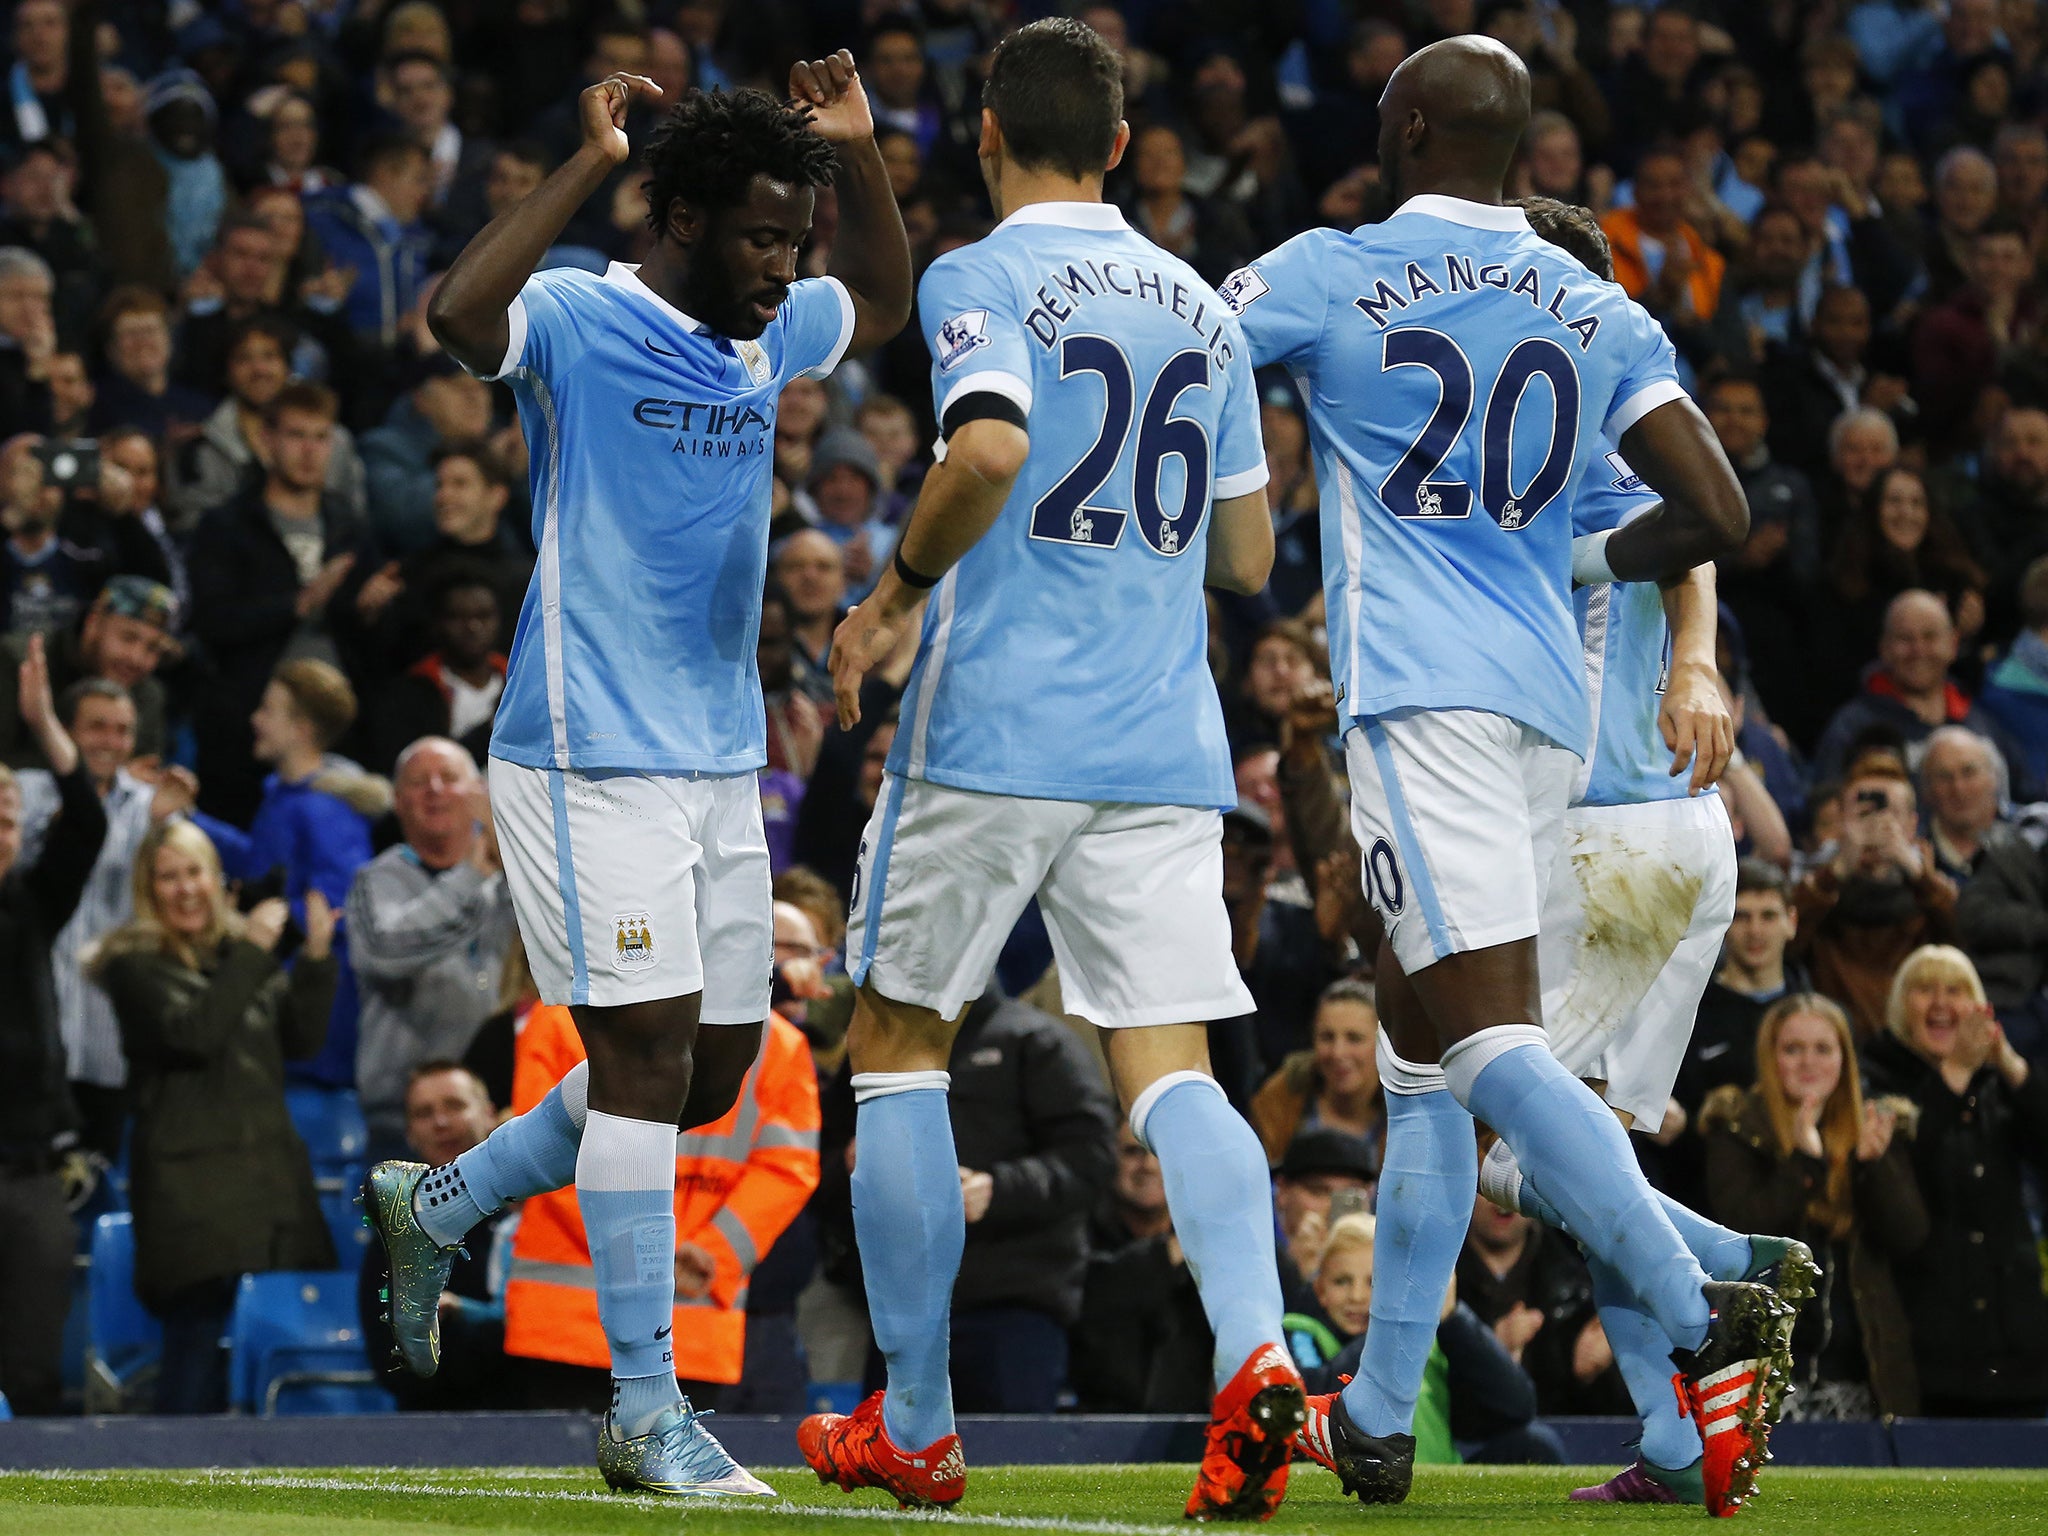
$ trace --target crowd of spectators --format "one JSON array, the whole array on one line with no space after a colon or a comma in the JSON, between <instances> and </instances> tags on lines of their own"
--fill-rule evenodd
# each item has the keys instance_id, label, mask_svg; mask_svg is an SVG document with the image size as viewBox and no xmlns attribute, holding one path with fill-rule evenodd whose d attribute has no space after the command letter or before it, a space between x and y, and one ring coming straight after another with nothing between
<instances>
[{"instance_id":1,"label":"crowd of spectators","mask_svg":"<svg viewBox=\"0 0 2048 1536\"><path fill-rule=\"evenodd\" d=\"M534 0L510 8L459 0L14 0L0 164L0 954L17 1007L0 1026L0 1209L14 1254L0 1288L0 1385L19 1411L52 1411L75 1210L120 1172L136 1215L138 1293L165 1324L164 1407L220 1403L220 1327L238 1273L332 1263L285 1086L357 1095L377 1154L453 1155L530 1093L533 1009L479 773L535 551L524 439L506 393L457 369L422 320L439 272L575 147L577 90L619 69L663 87L781 86L791 58L854 49L919 268L992 226L976 163L979 60L1008 24L1045 13L1043 0ZM1622 285L1656 314L1751 499L1752 534L1720 567L1721 668L1742 749L1723 787L1744 853L1736 915L1669 1113L1637 1142L1658 1183L1726 1222L1805 1235L1834 1277L1800 1324L1801 1413L2048 1413L2048 1336L2033 1176L2048 1150L2048 467L2048 9L2038 0L1313 0L1257 7L1174 0L1084 0L1075 7L1123 56L1132 147L1106 188L1134 226L1214 281L1306 226L1365 224L1387 212L1373 157L1380 87L1408 52L1445 34L1490 32L1529 64L1537 106L1510 189L1589 204L1604 224ZM719 1248L736 1208L704 1204L681 1272L745 1323L749 1366L732 1399L765 1409L873 1377L849 1202L843 913L910 657L876 671L856 730L835 729L826 664L835 622L875 579L930 463L928 361L916 327L781 398L774 429L773 545L758 648L770 753L760 784L777 877L777 1009L808 1043L823 1140L808 1207L753 1216L760 1255ZM1277 375L1260 392L1279 559L1264 594L1211 600L1212 658L1236 757L1239 806L1224 818L1224 893L1255 1014L1210 1026L1215 1068L1271 1154L1292 1341L1311 1370L1341 1372L1367 1319L1380 1136L1370 922L1348 836L1323 635L1317 487L1299 395ZM1150 1156L1119 1128L1090 1033L1064 1017L1044 929L1027 913L955 1048L953 1098L970 1232L953 1319L963 1407L1202 1410L1208 1335ZM1618 1410L1619 1384L1571 1244L1481 1203L1446 1314L1423 1416L1433 1457L1549 1455L1536 1415ZM456 1352L591 1364L517 1316L515 1217L477 1241L447 1300ZM575 218L548 264L634 262L648 242L639 178L625 168ZM498 1364L474 1360L410 1406L504 1400ZM804 269L822 272L836 226L825 195ZM747 1149L733 1148L718 1186L743 1206Z\"/></svg>"}]
</instances>

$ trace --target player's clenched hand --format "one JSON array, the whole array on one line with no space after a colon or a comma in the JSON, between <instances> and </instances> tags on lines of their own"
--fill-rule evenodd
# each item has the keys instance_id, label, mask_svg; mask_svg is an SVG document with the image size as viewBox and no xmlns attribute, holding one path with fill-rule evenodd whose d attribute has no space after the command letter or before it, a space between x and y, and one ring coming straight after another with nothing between
<instances>
[{"instance_id":1,"label":"player's clenched hand","mask_svg":"<svg viewBox=\"0 0 2048 1536\"><path fill-rule=\"evenodd\" d=\"M624 128L627 112L634 97L639 96L658 101L663 97L662 89L649 78L618 72L583 91L578 101L584 143L603 151L614 164L622 164L630 157L631 149Z\"/></svg>"},{"instance_id":2,"label":"player's clenched hand","mask_svg":"<svg viewBox=\"0 0 2048 1536\"><path fill-rule=\"evenodd\" d=\"M874 593L851 611L835 630L830 646L829 659L840 727L848 730L861 719L859 700L861 686L867 674L892 654L916 609L893 612L884 595L884 588L898 587L891 572L886 572Z\"/></svg>"},{"instance_id":3,"label":"player's clenched hand","mask_svg":"<svg viewBox=\"0 0 2048 1536\"><path fill-rule=\"evenodd\" d=\"M1696 795L1715 784L1725 771L1734 747L1734 718L1713 669L1699 663L1680 663L1673 668L1659 712L1659 727L1666 745L1674 754L1669 776L1678 777L1690 766L1693 772L1688 794Z\"/></svg>"},{"instance_id":4,"label":"player's clenched hand","mask_svg":"<svg viewBox=\"0 0 2048 1536\"><path fill-rule=\"evenodd\" d=\"M789 77L789 94L794 101L812 108L812 129L829 142L850 142L872 137L875 130L870 108L850 51L842 50L828 58L794 64Z\"/></svg>"}]
</instances>

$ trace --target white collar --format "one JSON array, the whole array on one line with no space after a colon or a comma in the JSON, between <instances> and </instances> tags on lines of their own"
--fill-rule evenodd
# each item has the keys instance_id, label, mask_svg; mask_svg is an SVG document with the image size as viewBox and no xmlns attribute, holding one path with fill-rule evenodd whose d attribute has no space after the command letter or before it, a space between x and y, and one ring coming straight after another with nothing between
<instances>
[{"instance_id":1,"label":"white collar","mask_svg":"<svg viewBox=\"0 0 2048 1536\"><path fill-rule=\"evenodd\" d=\"M1009 215L999 224L998 229L1025 224L1047 225L1094 230L1124 230L1129 228L1121 210L1115 205L1102 202L1050 201L1028 204Z\"/></svg>"},{"instance_id":2,"label":"white collar","mask_svg":"<svg viewBox=\"0 0 2048 1536\"><path fill-rule=\"evenodd\" d=\"M653 305L694 334L714 335L713 328L682 311L664 299L645 282L638 278L639 265L612 261L602 275L601 281L628 289Z\"/></svg>"},{"instance_id":3,"label":"white collar","mask_svg":"<svg viewBox=\"0 0 2048 1536\"><path fill-rule=\"evenodd\" d=\"M396 216L386 201L366 183L358 183L349 188L349 194L355 205L365 216L375 222L396 222Z\"/></svg>"},{"instance_id":4,"label":"white collar","mask_svg":"<svg viewBox=\"0 0 2048 1536\"><path fill-rule=\"evenodd\" d=\"M1405 201L1392 217L1416 214L1472 228L1498 231L1529 232L1530 228L1524 211L1518 207L1484 204L1439 194L1418 194Z\"/></svg>"}]
</instances>

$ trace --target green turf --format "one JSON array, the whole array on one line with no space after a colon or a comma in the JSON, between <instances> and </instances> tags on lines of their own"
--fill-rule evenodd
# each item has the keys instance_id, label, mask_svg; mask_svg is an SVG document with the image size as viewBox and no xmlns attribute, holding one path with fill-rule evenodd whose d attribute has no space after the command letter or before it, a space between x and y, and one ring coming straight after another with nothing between
<instances>
[{"instance_id":1,"label":"green turf","mask_svg":"<svg viewBox=\"0 0 2048 1536\"><path fill-rule=\"evenodd\" d=\"M904 1516L876 1491L847 1496L821 1486L807 1473L767 1472L785 1501L710 1505L607 1494L589 1476L550 1471L425 1472L416 1470L227 1471L0 1474L0 1533L10 1536L381 1536L502 1532L603 1536L688 1532L695 1536L844 1536L941 1523L974 1530L1062 1531L1083 1536L1167 1536L1188 1529L1178 1518L1192 1469L1177 1466L976 1468L961 1511L947 1516ZM1849 1536L1899 1536L1904 1533L2048 1532L2048 1473L1997 1471L1822 1471L1783 1469L1768 1474L1762 1498L1739 1517L1748 1532L1842 1532ZM1590 1476L1584 1469L1425 1469L1407 1506L1369 1511L1340 1498L1334 1479L1311 1467L1296 1471L1287 1505L1267 1533L1346 1533L1382 1525L1412 1536L1438 1532L1512 1536L1535 1532L1676 1529L1705 1518L1697 1509L1571 1506L1563 1495Z\"/></svg>"}]
</instances>

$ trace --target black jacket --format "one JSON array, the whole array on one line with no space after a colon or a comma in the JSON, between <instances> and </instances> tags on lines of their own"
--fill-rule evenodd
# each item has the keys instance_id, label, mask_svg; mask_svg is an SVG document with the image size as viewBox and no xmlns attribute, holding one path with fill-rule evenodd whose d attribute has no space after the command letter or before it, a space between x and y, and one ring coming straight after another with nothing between
<instances>
[{"instance_id":1,"label":"black jacket","mask_svg":"<svg viewBox=\"0 0 2048 1536\"><path fill-rule=\"evenodd\" d=\"M2048 1078L2036 1069L2016 1091L1988 1064L1960 1095L1950 1090L1938 1070L1887 1032L1872 1039L1863 1052L1871 1092L1905 1096L1921 1108L1911 1156L1931 1222L1931 1235L1915 1254L1894 1257L1893 1266L1910 1324L1922 1394L1931 1403L1980 1405L1993 1415L2012 1406L2048 1402L2048 1297L2044 1297L2040 1257L2025 1206L2023 1165L2048 1166Z\"/></svg>"},{"instance_id":2,"label":"black jacket","mask_svg":"<svg viewBox=\"0 0 2048 1536\"><path fill-rule=\"evenodd\" d=\"M109 958L100 976L119 1021L135 1110L131 1157L137 1296L155 1309L195 1284L257 1271L332 1268L336 1258L318 1200L308 1153L291 1120L284 1096L284 1063L316 1056L325 1038L338 972L336 960L300 957L289 974L265 951L239 938L225 940L197 971L160 952L131 951Z\"/></svg>"},{"instance_id":3,"label":"black jacket","mask_svg":"<svg viewBox=\"0 0 2048 1536\"><path fill-rule=\"evenodd\" d=\"M2014 826L1999 822L1986 831L1974 872L1960 892L1955 915L1958 937L1977 965L1990 1001L2001 1009L2023 1007L2048 979L2048 852L2034 847Z\"/></svg>"},{"instance_id":4,"label":"black jacket","mask_svg":"<svg viewBox=\"0 0 2048 1536\"><path fill-rule=\"evenodd\" d=\"M76 1112L67 1087L66 1054L60 1037L50 953L52 941L76 909L100 852L107 826L104 809L83 764L58 781L61 808L35 865L17 866L0 878L0 985L8 1004L0 1013L0 1167L38 1167L75 1136Z\"/></svg>"},{"instance_id":5,"label":"black jacket","mask_svg":"<svg viewBox=\"0 0 2048 1536\"><path fill-rule=\"evenodd\" d=\"M1115 1165L1115 1107L1094 1063L1065 1024L1030 1005L992 991L969 1007L951 1051L950 1108L959 1165L991 1174L995 1189L985 1217L969 1226L954 1304L959 1310L987 1304L1036 1307L1069 1325L1079 1312L1087 1255L1087 1217L1109 1188Z\"/></svg>"},{"instance_id":6,"label":"black jacket","mask_svg":"<svg viewBox=\"0 0 2048 1536\"><path fill-rule=\"evenodd\" d=\"M1115 1108L1094 1064L1064 1024L1028 1004L991 990L968 1009L951 1051L949 1106L958 1165L991 1174L995 1190L984 1218L969 1225L953 1303L956 1312L979 1306L1035 1307L1069 1326L1080 1310L1087 1251L1087 1218L1109 1187L1114 1168ZM857 1283L859 1262L852 1235L850 1183L842 1150L855 1129L849 1069L842 1069L823 1094L821 1135L820 1242L826 1274L845 1284Z\"/></svg>"},{"instance_id":7,"label":"black jacket","mask_svg":"<svg viewBox=\"0 0 2048 1536\"><path fill-rule=\"evenodd\" d=\"M1164 1237L1137 1239L1098 1253L1088 1266L1080 1315L1071 1335L1070 1378L1082 1409L1089 1412L1203 1413L1211 1405L1214 1340L1193 1275Z\"/></svg>"},{"instance_id":8,"label":"black jacket","mask_svg":"<svg viewBox=\"0 0 2048 1536\"><path fill-rule=\"evenodd\" d=\"M1597 1317L1592 1281L1584 1260L1564 1236L1535 1223L1521 1259L1504 1277L1497 1277L1469 1245L1461 1252L1456 1271L1458 1297L1489 1329L1520 1302L1542 1313L1545 1321L1523 1350L1521 1364L1533 1384L1543 1413L1551 1415L1627 1414L1632 1408L1618 1369L1612 1365L1588 1382L1578 1381L1573 1368L1574 1348L1583 1329Z\"/></svg>"},{"instance_id":9,"label":"black jacket","mask_svg":"<svg viewBox=\"0 0 2048 1536\"><path fill-rule=\"evenodd\" d=\"M293 559L269 517L260 482L240 497L204 515L195 529L188 566L192 592L192 632L206 650L214 675L199 697L195 720L207 809L229 821L245 822L254 811L262 776L251 757L248 718L300 625L296 605L301 584ZM325 558L354 553L357 562L326 610L329 630L345 660L360 641L361 627L355 620L354 597L376 567L367 529L342 502L323 496L320 517L325 539Z\"/></svg>"}]
</instances>

